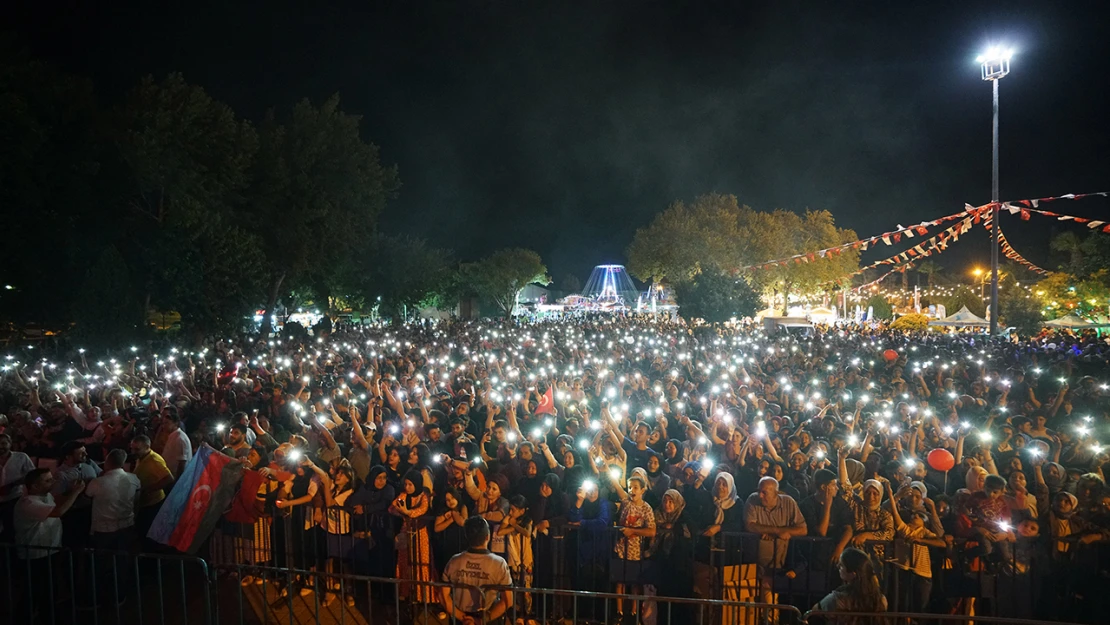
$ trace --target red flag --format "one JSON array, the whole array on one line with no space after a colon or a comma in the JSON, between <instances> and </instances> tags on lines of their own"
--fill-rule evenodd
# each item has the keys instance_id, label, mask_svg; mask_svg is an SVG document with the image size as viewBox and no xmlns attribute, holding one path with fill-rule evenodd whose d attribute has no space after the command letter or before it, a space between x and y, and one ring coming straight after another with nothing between
<instances>
[{"instance_id":1,"label":"red flag","mask_svg":"<svg viewBox=\"0 0 1110 625\"><path fill-rule=\"evenodd\" d=\"M546 392L541 396L537 407L534 414L547 414L556 415L556 409L554 405L553 390L551 386L549 385Z\"/></svg>"},{"instance_id":2,"label":"red flag","mask_svg":"<svg viewBox=\"0 0 1110 625\"><path fill-rule=\"evenodd\" d=\"M260 518L261 514L257 504L259 490L267 478L257 471L250 470L244 471L241 485L239 490L232 502L230 509L224 514L227 521L237 523L254 523Z\"/></svg>"}]
</instances>

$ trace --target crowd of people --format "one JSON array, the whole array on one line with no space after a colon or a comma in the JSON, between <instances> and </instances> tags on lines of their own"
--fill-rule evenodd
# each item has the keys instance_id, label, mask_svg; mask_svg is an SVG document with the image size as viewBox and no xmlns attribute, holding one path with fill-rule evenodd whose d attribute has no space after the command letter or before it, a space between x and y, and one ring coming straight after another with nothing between
<instances>
[{"instance_id":1,"label":"crowd of people","mask_svg":"<svg viewBox=\"0 0 1110 625\"><path fill-rule=\"evenodd\" d=\"M759 325L701 326L660 317L607 315L567 321L473 321L317 328L315 332L221 340L200 349L149 345L95 358L80 349L53 359L22 351L4 357L0 428L0 541L23 546L19 557L38 567L54 547L97 547L116 550L160 549L146 537L159 508L195 453L206 445L240 462L251 497L236 497L203 551L213 562L322 571L413 580L577 589L663 597L731 599L827 610L969 613L1084 620L1103 608L1097 588L1110 574L1110 495L1103 474L1110 438L1110 342L1093 334L1052 334L1025 341L988 341L979 335L902 334L879 327L817 327L805 333L765 333ZM404 599L441 601L461 619L504 614L514 595L493 593L478 600L433 596L430 585L400 585ZM339 585L305 576L281 591L355 602ZM679 620L682 612L617 601L620 622ZM520 592L513 612L534 617L559 607ZM504 560L471 566L462 560L486 557L486 550ZM261 573L238 578L245 587L262 578Z\"/></svg>"}]
</instances>

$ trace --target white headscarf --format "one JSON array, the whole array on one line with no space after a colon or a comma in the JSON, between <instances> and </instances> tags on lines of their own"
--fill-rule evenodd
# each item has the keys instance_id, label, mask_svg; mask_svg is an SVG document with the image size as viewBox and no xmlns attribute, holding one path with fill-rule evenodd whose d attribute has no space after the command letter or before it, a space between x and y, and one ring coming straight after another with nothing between
<instances>
[{"instance_id":1,"label":"white headscarf","mask_svg":"<svg viewBox=\"0 0 1110 625\"><path fill-rule=\"evenodd\" d=\"M714 482L714 503L716 507L716 516L714 524L719 525L723 523L725 511L733 507L736 503L738 499L737 492L732 474L725 472L720 472ZM724 498L718 497L716 485L717 481L722 479L726 480L728 487L728 492Z\"/></svg>"}]
</instances>

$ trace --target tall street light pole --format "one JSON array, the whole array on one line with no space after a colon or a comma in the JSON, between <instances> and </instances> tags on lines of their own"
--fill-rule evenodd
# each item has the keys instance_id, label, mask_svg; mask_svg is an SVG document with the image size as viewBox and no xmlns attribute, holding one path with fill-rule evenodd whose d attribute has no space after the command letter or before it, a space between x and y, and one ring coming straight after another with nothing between
<instances>
[{"instance_id":1,"label":"tall street light pole","mask_svg":"<svg viewBox=\"0 0 1110 625\"><path fill-rule=\"evenodd\" d=\"M991 266L990 336L997 336L999 312L998 308L999 232L999 215L1000 211L999 194L999 80L1009 73L1013 50L994 46L977 59L981 64L983 80L991 82L993 90L992 157L992 192L991 197L992 209Z\"/></svg>"}]
</instances>

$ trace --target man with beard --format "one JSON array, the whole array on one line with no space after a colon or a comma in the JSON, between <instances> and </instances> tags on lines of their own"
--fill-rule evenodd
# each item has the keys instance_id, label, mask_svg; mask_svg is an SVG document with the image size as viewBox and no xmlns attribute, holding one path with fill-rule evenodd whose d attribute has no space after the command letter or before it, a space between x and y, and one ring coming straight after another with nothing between
<instances>
[{"instance_id":1,"label":"man with beard","mask_svg":"<svg viewBox=\"0 0 1110 625\"><path fill-rule=\"evenodd\" d=\"M56 500L61 500L72 488L73 484L79 481L89 483L101 474L100 468L89 460L84 444L74 441L65 444L62 449L62 463L55 475L55 484L52 492ZM91 501L87 496L77 497L70 511L63 519L63 542L66 546L81 547L87 545L91 524Z\"/></svg>"},{"instance_id":2,"label":"man with beard","mask_svg":"<svg viewBox=\"0 0 1110 625\"><path fill-rule=\"evenodd\" d=\"M228 436L228 445L223 448L221 452L232 457L238 457L238 453L241 451L245 452L249 451L250 447L246 437L246 426L238 423L231 426Z\"/></svg>"}]
</instances>

